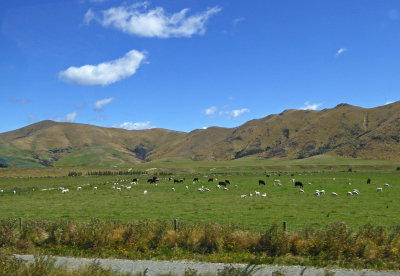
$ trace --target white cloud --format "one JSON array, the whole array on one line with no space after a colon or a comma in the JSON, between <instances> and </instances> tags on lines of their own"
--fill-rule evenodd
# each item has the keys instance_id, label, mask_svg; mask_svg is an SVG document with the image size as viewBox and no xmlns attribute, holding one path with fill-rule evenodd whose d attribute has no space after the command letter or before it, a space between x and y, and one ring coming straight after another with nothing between
<instances>
[{"instance_id":1,"label":"white cloud","mask_svg":"<svg viewBox=\"0 0 400 276\"><path fill-rule=\"evenodd\" d=\"M150 121L145 121L147 122L138 122L132 123L134 122L128 122L113 124L112 127L116 128L120 128L128 130L141 130L155 128L154 126L151 126Z\"/></svg>"},{"instance_id":2,"label":"white cloud","mask_svg":"<svg viewBox=\"0 0 400 276\"><path fill-rule=\"evenodd\" d=\"M386 105L391 104L395 102L393 101L389 101L384 104Z\"/></svg>"},{"instance_id":3,"label":"white cloud","mask_svg":"<svg viewBox=\"0 0 400 276\"><path fill-rule=\"evenodd\" d=\"M176 37L190 37L196 34L204 34L206 30L205 26L209 18L213 15L221 11L221 7L215 7L209 8L205 11L191 16L187 16L188 8L182 10L171 15L167 15L162 7L158 7L148 10L148 2L142 2L129 6L125 6L113 7L107 10L102 11L100 16L95 16L90 9L86 14L84 20L87 23L95 19L102 25L107 27L111 26L123 32L133 35L145 37L157 37L161 38Z\"/></svg>"},{"instance_id":4,"label":"white cloud","mask_svg":"<svg viewBox=\"0 0 400 276\"><path fill-rule=\"evenodd\" d=\"M245 20L245 18L243 17L237 17L239 18L235 18L232 22L235 27L238 23L239 23Z\"/></svg>"},{"instance_id":5,"label":"white cloud","mask_svg":"<svg viewBox=\"0 0 400 276\"><path fill-rule=\"evenodd\" d=\"M323 105L322 103L316 104L310 104L308 101L303 104L305 105L299 108L302 110L317 110L317 108Z\"/></svg>"},{"instance_id":6,"label":"white cloud","mask_svg":"<svg viewBox=\"0 0 400 276\"><path fill-rule=\"evenodd\" d=\"M64 81L67 82L80 85L100 85L105 86L131 76L136 73L136 71L145 58L145 53L134 50L131 50L122 58L111 61L101 63L97 65L86 65L79 67L70 67L66 70L59 73L59 78Z\"/></svg>"},{"instance_id":7,"label":"white cloud","mask_svg":"<svg viewBox=\"0 0 400 276\"><path fill-rule=\"evenodd\" d=\"M103 107L104 106L112 102L114 100L111 96L111 98L108 98L97 101L94 106L94 110L97 111L102 111Z\"/></svg>"},{"instance_id":8,"label":"white cloud","mask_svg":"<svg viewBox=\"0 0 400 276\"><path fill-rule=\"evenodd\" d=\"M348 50L345 48L340 48L336 53L336 57L340 55L346 51Z\"/></svg>"},{"instance_id":9,"label":"white cloud","mask_svg":"<svg viewBox=\"0 0 400 276\"><path fill-rule=\"evenodd\" d=\"M77 112L74 112L70 113L62 117L59 117L55 119L55 121L66 122L74 122L77 116Z\"/></svg>"},{"instance_id":10,"label":"white cloud","mask_svg":"<svg viewBox=\"0 0 400 276\"><path fill-rule=\"evenodd\" d=\"M209 116L213 116L216 112L217 111L217 107L216 106L212 106L212 107L206 109L205 111L205 115Z\"/></svg>"},{"instance_id":11,"label":"white cloud","mask_svg":"<svg viewBox=\"0 0 400 276\"><path fill-rule=\"evenodd\" d=\"M208 128L209 127L203 126L202 129L204 130Z\"/></svg>"},{"instance_id":12,"label":"white cloud","mask_svg":"<svg viewBox=\"0 0 400 276\"><path fill-rule=\"evenodd\" d=\"M229 118L232 119L233 119L237 118L247 112L249 112L251 111L247 108L243 108L241 109L233 110L229 112Z\"/></svg>"},{"instance_id":13,"label":"white cloud","mask_svg":"<svg viewBox=\"0 0 400 276\"><path fill-rule=\"evenodd\" d=\"M93 9L89 9L86 13L84 17L84 20L85 24L89 24L91 21L95 19L95 15L93 11L91 10Z\"/></svg>"}]
</instances>

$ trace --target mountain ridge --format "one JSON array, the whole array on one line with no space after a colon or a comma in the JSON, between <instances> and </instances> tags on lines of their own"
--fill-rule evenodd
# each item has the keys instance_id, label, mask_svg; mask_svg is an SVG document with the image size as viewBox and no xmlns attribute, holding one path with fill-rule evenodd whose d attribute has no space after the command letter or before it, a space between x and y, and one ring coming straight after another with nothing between
<instances>
[{"instance_id":1,"label":"mountain ridge","mask_svg":"<svg viewBox=\"0 0 400 276\"><path fill-rule=\"evenodd\" d=\"M288 109L278 114L272 114L262 118L254 119L234 128L212 127L185 132L156 128L144 130L129 130L74 123L62 123L46 120L11 131L0 133L0 163L12 166L108 166L115 164L134 164L167 158L181 157L191 160L229 160L252 156L263 158L301 159L321 154L327 154L344 157L374 159L400 160L400 101L387 105L370 108L365 108L342 103L333 108L320 110L304 110Z\"/></svg>"}]
</instances>

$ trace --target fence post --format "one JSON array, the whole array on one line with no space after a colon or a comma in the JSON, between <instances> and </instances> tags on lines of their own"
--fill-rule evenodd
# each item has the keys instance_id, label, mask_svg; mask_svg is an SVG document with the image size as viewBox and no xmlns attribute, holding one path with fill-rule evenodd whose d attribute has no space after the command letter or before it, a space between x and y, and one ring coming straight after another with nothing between
<instances>
[{"instance_id":1,"label":"fence post","mask_svg":"<svg viewBox=\"0 0 400 276\"><path fill-rule=\"evenodd\" d=\"M287 230L287 222L285 221L283 221L283 231L286 232Z\"/></svg>"},{"instance_id":2,"label":"fence post","mask_svg":"<svg viewBox=\"0 0 400 276\"><path fill-rule=\"evenodd\" d=\"M177 219L174 219L174 231L178 231L177 224Z\"/></svg>"},{"instance_id":3,"label":"fence post","mask_svg":"<svg viewBox=\"0 0 400 276\"><path fill-rule=\"evenodd\" d=\"M23 219L21 216L19 219L19 229L22 234L22 229Z\"/></svg>"}]
</instances>

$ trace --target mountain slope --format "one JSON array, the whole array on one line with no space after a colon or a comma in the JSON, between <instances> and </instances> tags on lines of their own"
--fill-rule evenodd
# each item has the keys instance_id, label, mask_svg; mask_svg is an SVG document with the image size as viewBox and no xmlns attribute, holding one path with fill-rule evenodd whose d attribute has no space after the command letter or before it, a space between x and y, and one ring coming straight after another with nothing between
<instances>
[{"instance_id":1,"label":"mountain slope","mask_svg":"<svg viewBox=\"0 0 400 276\"><path fill-rule=\"evenodd\" d=\"M134 131L112 128L104 128L90 125L44 121L16 130L0 134L0 163L6 163L13 166L100 166L125 165L166 158L181 157L193 160L229 160L249 156L268 158L303 158L326 153L331 155L358 158L400 160L400 101L392 104L369 109L343 104L331 109L325 109L320 111L304 110L288 110L259 119L252 120L236 128L211 127L204 130L196 130L186 133L162 129L138 130Z\"/></svg>"}]
</instances>

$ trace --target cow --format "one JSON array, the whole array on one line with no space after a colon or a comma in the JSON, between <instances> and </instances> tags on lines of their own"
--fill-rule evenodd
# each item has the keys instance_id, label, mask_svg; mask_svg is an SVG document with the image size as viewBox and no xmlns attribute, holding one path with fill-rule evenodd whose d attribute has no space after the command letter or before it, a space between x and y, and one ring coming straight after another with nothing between
<instances>
[{"instance_id":1,"label":"cow","mask_svg":"<svg viewBox=\"0 0 400 276\"><path fill-rule=\"evenodd\" d=\"M367 184L370 184L371 183L371 179L369 177L367 180Z\"/></svg>"},{"instance_id":2,"label":"cow","mask_svg":"<svg viewBox=\"0 0 400 276\"><path fill-rule=\"evenodd\" d=\"M227 187L225 186L228 185L224 182L220 181L219 184L221 186Z\"/></svg>"},{"instance_id":3,"label":"cow","mask_svg":"<svg viewBox=\"0 0 400 276\"><path fill-rule=\"evenodd\" d=\"M258 183L260 185L266 185L265 181L263 180L259 180Z\"/></svg>"},{"instance_id":4,"label":"cow","mask_svg":"<svg viewBox=\"0 0 400 276\"><path fill-rule=\"evenodd\" d=\"M295 181L295 187L298 187L296 186L303 188L304 187L302 182L298 181Z\"/></svg>"},{"instance_id":5,"label":"cow","mask_svg":"<svg viewBox=\"0 0 400 276\"><path fill-rule=\"evenodd\" d=\"M198 183L199 179L197 177L193 179L193 182L197 181Z\"/></svg>"},{"instance_id":6,"label":"cow","mask_svg":"<svg viewBox=\"0 0 400 276\"><path fill-rule=\"evenodd\" d=\"M225 180L226 185L227 184L231 184L229 180Z\"/></svg>"},{"instance_id":7,"label":"cow","mask_svg":"<svg viewBox=\"0 0 400 276\"><path fill-rule=\"evenodd\" d=\"M215 180L213 178L209 178L208 181L209 182L213 182Z\"/></svg>"}]
</instances>

